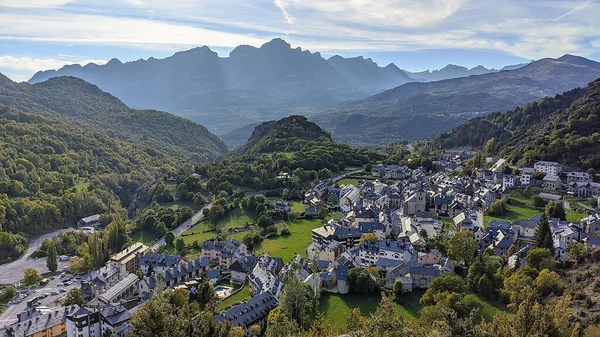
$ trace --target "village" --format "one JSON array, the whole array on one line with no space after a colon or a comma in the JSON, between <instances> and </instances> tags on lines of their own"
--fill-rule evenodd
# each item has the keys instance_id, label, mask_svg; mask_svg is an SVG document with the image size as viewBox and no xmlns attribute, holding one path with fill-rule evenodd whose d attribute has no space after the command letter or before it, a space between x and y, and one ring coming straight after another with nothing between
<instances>
[{"instance_id":1,"label":"village","mask_svg":"<svg viewBox=\"0 0 600 337\"><path fill-rule=\"evenodd\" d=\"M536 228L545 215L543 207L548 203L559 203L568 214L564 219L549 217L556 261L566 259L571 245L581 242L588 251L599 246L600 217L596 212L600 187L587 172L564 171L560 163L543 161L535 163L533 167L510 168L504 159L488 159L490 170L479 169L471 175L462 175L466 162L473 154L464 152L434 160L432 169L380 164L339 179L324 179L303 194L303 217L318 217L322 209L335 210L336 216L324 220L320 226L313 228L305 251L294 252L292 260L286 261L275 252L257 254L241 240L232 237L226 240L211 239L200 243L199 254L193 258L161 252L138 241L111 257L105 266L80 278L80 290L87 304L63 307L41 306L34 303L17 316L19 321L4 327L3 336L55 336L65 332L68 337L122 336L132 329L128 322L135 312L152 297L157 287L168 289L186 289L192 298L199 293L199 286L204 282L212 283L216 295L226 304L214 318L249 331L256 326L264 327L268 313L276 307L285 284L284 277L291 268L297 268L297 278L322 294L328 293L343 296L350 292L349 274L354 269L369 269L369 276L381 291L408 293L426 290L433 280L447 273L452 273L460 262L436 248L436 240L451 240L457 233L468 231L477 245L477 254L490 253L507 257L511 269L525 265L525 257L534 239ZM294 213L289 200L272 200L271 207L278 213ZM232 302L246 288L252 296ZM89 218L79 225L88 230ZM502 205L503 211L495 211L496 205Z\"/></svg>"}]
</instances>

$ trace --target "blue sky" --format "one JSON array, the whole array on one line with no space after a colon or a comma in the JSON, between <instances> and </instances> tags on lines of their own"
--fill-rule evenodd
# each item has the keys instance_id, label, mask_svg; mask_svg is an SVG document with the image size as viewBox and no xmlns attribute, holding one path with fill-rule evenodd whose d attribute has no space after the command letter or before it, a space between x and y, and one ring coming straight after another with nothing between
<instances>
[{"instance_id":1,"label":"blue sky","mask_svg":"<svg viewBox=\"0 0 600 337\"><path fill-rule=\"evenodd\" d=\"M224 57L237 45L244 44L258 46L276 37L283 38L294 46L320 52L326 57L337 54L349 57L363 55L382 65L393 62L401 68L413 71L440 68L450 63L471 67L482 65L495 68L546 57L558 57L568 52L600 61L600 0L575 1L533 0L318 0L114 0L107 1L86 0L0 0L0 72L18 81L27 80L38 70L55 69L67 64L92 62L103 63L115 57L123 61L152 57L161 58L180 50L206 45Z\"/></svg>"}]
</instances>

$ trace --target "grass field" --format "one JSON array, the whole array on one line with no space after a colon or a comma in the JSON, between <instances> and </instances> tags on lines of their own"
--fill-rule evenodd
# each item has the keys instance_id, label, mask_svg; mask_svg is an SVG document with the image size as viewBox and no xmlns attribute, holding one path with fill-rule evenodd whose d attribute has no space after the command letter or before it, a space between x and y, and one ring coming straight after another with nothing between
<instances>
[{"instance_id":1,"label":"grass field","mask_svg":"<svg viewBox=\"0 0 600 337\"><path fill-rule=\"evenodd\" d=\"M534 208L528 206L507 204L506 211L503 215L499 216L485 216L485 221L486 225L491 220L510 220L510 221L522 219L531 219L534 215L543 213L543 210L538 210Z\"/></svg>"},{"instance_id":2,"label":"grass field","mask_svg":"<svg viewBox=\"0 0 600 337\"><path fill-rule=\"evenodd\" d=\"M344 328L348 315L353 308L359 308L362 316L367 316L376 310L380 302L381 298L380 292L367 295L357 295L351 294L341 295L324 293L321 297L318 310L325 313L326 321L338 328ZM398 309L402 314L405 319L413 319L418 317L421 307L419 303L420 296L424 293L421 291L417 291L403 295L402 304L396 304ZM465 297L475 307L479 308L479 315L489 323L498 312L505 312L506 308L502 305L493 304L482 299L473 294L470 294Z\"/></svg>"},{"instance_id":3,"label":"grass field","mask_svg":"<svg viewBox=\"0 0 600 337\"><path fill-rule=\"evenodd\" d=\"M217 226L223 230L240 227L242 227L247 223L253 223L255 220L255 216L246 212L244 209L238 208L234 210L234 211L218 221ZM217 232L208 232L204 233L204 231L209 230L209 224L208 219L200 222L185 232L183 237L185 244L192 244L196 239L199 243L217 237ZM240 232L232 235L231 238L241 239L248 232ZM185 235L190 233L195 233L192 235Z\"/></svg>"},{"instance_id":4,"label":"grass field","mask_svg":"<svg viewBox=\"0 0 600 337\"><path fill-rule=\"evenodd\" d=\"M335 183L339 186L350 184L355 185L353 186L358 186L360 180L362 180L363 179L351 178L344 178L339 180Z\"/></svg>"},{"instance_id":5,"label":"grass field","mask_svg":"<svg viewBox=\"0 0 600 337\"><path fill-rule=\"evenodd\" d=\"M255 254L260 254L269 253L273 256L282 258L286 262L290 262L295 253L299 253L306 258L306 247L312 240L312 229L322 226L322 219L301 219L290 222L286 222L287 227L290 231L291 234L287 236L279 236L274 238L266 239L259 243L255 249Z\"/></svg>"},{"instance_id":6,"label":"grass field","mask_svg":"<svg viewBox=\"0 0 600 337\"><path fill-rule=\"evenodd\" d=\"M362 316L368 316L370 313L375 312L381 300L381 294L376 292L371 294L365 295L346 294L342 295L325 293L321 296L319 306L319 311L325 313L326 321L338 328L342 328L346 325L346 320L351 310L355 308L359 308ZM412 319L418 316L420 307L418 303L421 292L416 292L412 294L408 294L404 305L397 304L397 307L406 319Z\"/></svg>"},{"instance_id":7,"label":"grass field","mask_svg":"<svg viewBox=\"0 0 600 337\"><path fill-rule=\"evenodd\" d=\"M164 203L159 204L163 207L167 208L171 208L175 210L185 207L188 207L192 209L195 209L194 204L190 202L182 201L176 201L172 202Z\"/></svg>"},{"instance_id":8,"label":"grass field","mask_svg":"<svg viewBox=\"0 0 600 337\"><path fill-rule=\"evenodd\" d=\"M141 230L143 231L138 231L133 233L130 235L132 240L137 242L141 242L146 245L148 246L153 245L154 241L158 239L154 233L152 231L148 230Z\"/></svg>"},{"instance_id":9,"label":"grass field","mask_svg":"<svg viewBox=\"0 0 600 337\"><path fill-rule=\"evenodd\" d=\"M240 291L233 295L227 298L220 303L218 307L219 310L223 310L228 306L232 306L234 303L243 301L252 298L249 286L246 284Z\"/></svg>"}]
</instances>

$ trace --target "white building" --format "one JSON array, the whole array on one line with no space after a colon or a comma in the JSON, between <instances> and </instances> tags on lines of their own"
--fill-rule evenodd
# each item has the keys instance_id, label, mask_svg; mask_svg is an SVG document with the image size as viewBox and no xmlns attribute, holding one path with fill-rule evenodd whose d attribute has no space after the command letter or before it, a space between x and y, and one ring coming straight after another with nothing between
<instances>
[{"instance_id":1,"label":"white building","mask_svg":"<svg viewBox=\"0 0 600 337\"><path fill-rule=\"evenodd\" d=\"M562 167L558 162L544 161L539 161L534 164L534 168L536 172L539 172L544 173L547 175L559 176L560 175L562 171Z\"/></svg>"},{"instance_id":2,"label":"white building","mask_svg":"<svg viewBox=\"0 0 600 337\"><path fill-rule=\"evenodd\" d=\"M521 171L521 173L519 177L520 181L520 183L522 186L526 186L530 185L531 181L531 178L534 172L534 169L532 168L522 168Z\"/></svg>"}]
</instances>

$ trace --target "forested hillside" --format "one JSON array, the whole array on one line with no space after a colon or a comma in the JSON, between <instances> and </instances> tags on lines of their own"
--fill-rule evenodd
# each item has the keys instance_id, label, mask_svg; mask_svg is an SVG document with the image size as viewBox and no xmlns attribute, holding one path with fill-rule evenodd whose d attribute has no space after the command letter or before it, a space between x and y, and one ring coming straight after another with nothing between
<instances>
[{"instance_id":1,"label":"forested hillside","mask_svg":"<svg viewBox=\"0 0 600 337\"><path fill-rule=\"evenodd\" d=\"M600 79L591 83L585 90L585 95L566 108L558 110L549 116L532 125L524 132L518 134L495 147L495 151L515 163L523 163L530 164L536 160L547 160L558 161L566 165L586 170L590 169L596 171L600 170Z\"/></svg>"},{"instance_id":2,"label":"forested hillside","mask_svg":"<svg viewBox=\"0 0 600 337\"><path fill-rule=\"evenodd\" d=\"M430 146L434 149L447 149L459 147L472 147L474 148L483 146L489 139L494 138L496 142L502 142L519 133L527 129L539 121L547 117L558 110L569 107L573 102L584 95L587 90L578 88L553 97L546 97L506 113L499 112L484 116L474 118L455 128L452 131L440 134L430 142Z\"/></svg>"},{"instance_id":3,"label":"forested hillside","mask_svg":"<svg viewBox=\"0 0 600 337\"><path fill-rule=\"evenodd\" d=\"M232 184L262 190L271 190L283 187L299 192L307 184L318 178L327 178L349 166L362 166L368 163L380 161L386 156L378 152L357 148L352 148L345 144L334 142L329 135L317 125L309 121L303 116L291 116L278 121L266 122L256 127L247 144L231 152L224 161L214 164L196 166L196 172L210 179L208 188L218 191L217 185L224 181ZM294 173L291 181L276 178L281 172Z\"/></svg>"},{"instance_id":4,"label":"forested hillside","mask_svg":"<svg viewBox=\"0 0 600 337\"><path fill-rule=\"evenodd\" d=\"M175 171L175 167L213 160L222 154L226 149L223 143L203 127L187 120L160 111L139 111L131 109L114 97L81 80L72 78L58 78L34 85L13 82L0 76L0 105L0 131L0 238L3 248L0 252L0 263L26 250L26 237L74 224L77 219L96 213L120 213L123 218L128 216L124 210L132 201L140 187L152 185L160 176Z\"/></svg>"}]
</instances>

